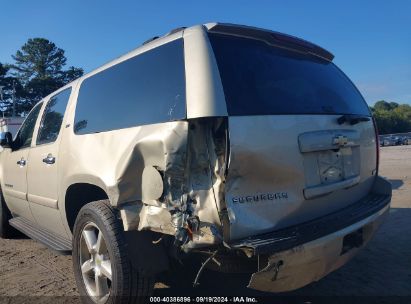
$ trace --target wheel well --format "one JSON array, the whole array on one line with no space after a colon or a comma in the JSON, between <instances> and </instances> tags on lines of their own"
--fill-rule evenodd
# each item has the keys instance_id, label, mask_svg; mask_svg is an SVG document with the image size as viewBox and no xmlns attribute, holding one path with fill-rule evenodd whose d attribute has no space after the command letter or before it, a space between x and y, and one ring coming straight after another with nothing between
<instances>
[{"instance_id":1,"label":"wheel well","mask_svg":"<svg viewBox=\"0 0 411 304\"><path fill-rule=\"evenodd\" d=\"M106 192L101 188L97 186L91 184L83 183L78 183L70 186L67 190L65 198L65 206L66 216L69 227L72 232L73 230L74 224L77 216L81 208L88 203L98 200L104 199L108 199Z\"/></svg>"}]
</instances>

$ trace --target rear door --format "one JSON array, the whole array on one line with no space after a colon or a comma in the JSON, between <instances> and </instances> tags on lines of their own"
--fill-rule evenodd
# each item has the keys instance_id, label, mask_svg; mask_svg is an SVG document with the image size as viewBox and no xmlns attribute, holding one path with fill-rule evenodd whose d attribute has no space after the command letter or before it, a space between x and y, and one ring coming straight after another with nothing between
<instances>
[{"instance_id":1,"label":"rear door","mask_svg":"<svg viewBox=\"0 0 411 304\"><path fill-rule=\"evenodd\" d=\"M62 127L63 119L68 101L71 93L71 88L67 88L53 96L48 100L42 115L39 126L35 144L30 150L29 155L30 162L28 165L27 177L28 189L28 200L34 217L39 225L53 230L57 234L65 235L65 230L63 226L59 212L58 201L58 181L57 174L59 159L58 155L59 149L59 135Z\"/></svg>"},{"instance_id":2,"label":"rear door","mask_svg":"<svg viewBox=\"0 0 411 304\"><path fill-rule=\"evenodd\" d=\"M309 53L276 47L264 41L221 34L210 34L210 40L215 54L221 77L227 104L230 142L230 163L226 180L225 197L230 223L230 238L236 239L274 230L297 224L336 211L357 201L370 191L376 172L376 144L374 128L368 108L358 91L344 74L331 62Z\"/></svg>"}]
</instances>

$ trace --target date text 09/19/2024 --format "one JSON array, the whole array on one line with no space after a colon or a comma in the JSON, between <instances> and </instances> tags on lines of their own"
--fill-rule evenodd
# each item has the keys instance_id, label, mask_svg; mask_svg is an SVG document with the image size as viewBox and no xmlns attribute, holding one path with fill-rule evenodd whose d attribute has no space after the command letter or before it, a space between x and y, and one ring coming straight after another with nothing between
<instances>
[{"instance_id":1,"label":"date text 09/19/2024","mask_svg":"<svg viewBox=\"0 0 411 304\"><path fill-rule=\"evenodd\" d=\"M150 303L258 303L258 300L254 297L233 296L233 297L220 296L216 297L208 296L201 297L201 296L192 297L186 296L179 297L150 297Z\"/></svg>"}]
</instances>

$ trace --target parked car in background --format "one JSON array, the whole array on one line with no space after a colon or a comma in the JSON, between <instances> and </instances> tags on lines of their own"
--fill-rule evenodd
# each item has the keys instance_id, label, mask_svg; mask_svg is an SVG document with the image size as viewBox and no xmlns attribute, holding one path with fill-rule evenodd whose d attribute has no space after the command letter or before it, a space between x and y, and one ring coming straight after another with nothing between
<instances>
[{"instance_id":1,"label":"parked car in background","mask_svg":"<svg viewBox=\"0 0 411 304\"><path fill-rule=\"evenodd\" d=\"M403 137L399 136L395 136L392 138L396 146L397 145L402 145L403 143Z\"/></svg>"},{"instance_id":2,"label":"parked car in background","mask_svg":"<svg viewBox=\"0 0 411 304\"><path fill-rule=\"evenodd\" d=\"M410 136L388 136L380 135L379 139L380 141L380 146L387 146L402 145L406 145L410 144Z\"/></svg>"},{"instance_id":3,"label":"parked car in background","mask_svg":"<svg viewBox=\"0 0 411 304\"><path fill-rule=\"evenodd\" d=\"M403 142L404 145L411 145L411 136L407 136L409 137L404 137Z\"/></svg>"},{"instance_id":4,"label":"parked car in background","mask_svg":"<svg viewBox=\"0 0 411 304\"><path fill-rule=\"evenodd\" d=\"M388 136L390 137L384 137L382 141L381 142L381 146L392 146L397 145L397 141L394 137Z\"/></svg>"},{"instance_id":5,"label":"parked car in background","mask_svg":"<svg viewBox=\"0 0 411 304\"><path fill-rule=\"evenodd\" d=\"M27 117L14 140L8 135L1 143L4 149L0 156L0 235L6 236L13 227L56 250L71 251L75 277L82 300L88 303L123 303L130 299L137 301L153 292L155 275L168 269L171 260L182 260L189 255L198 254L218 269L234 269L248 272L250 276L249 288L278 293L296 289L319 279L345 264L369 242L389 211L392 185L378 175L379 162L376 126L366 102L348 77L332 62L334 56L323 48L298 38L272 31L239 25L213 23L174 30L165 36L153 39L129 53L78 79L46 97L35 106Z\"/></svg>"}]
</instances>

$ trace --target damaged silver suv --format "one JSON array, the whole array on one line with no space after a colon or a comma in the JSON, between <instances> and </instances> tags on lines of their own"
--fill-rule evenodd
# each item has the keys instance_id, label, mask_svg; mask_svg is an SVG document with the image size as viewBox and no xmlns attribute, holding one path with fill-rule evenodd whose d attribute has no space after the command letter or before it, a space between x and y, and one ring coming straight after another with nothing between
<instances>
[{"instance_id":1,"label":"damaged silver suv","mask_svg":"<svg viewBox=\"0 0 411 304\"><path fill-rule=\"evenodd\" d=\"M201 251L209 266L217 269L235 265L238 271L254 264L248 287L264 291L279 292L296 289L317 280L346 263L368 242L388 212L391 198L391 184L378 176L378 138L371 114L363 98L348 78L332 63L333 55L319 46L288 35L251 27L214 23L175 30L160 38L151 39L140 47L69 84L44 99L33 108L13 140L8 133L1 143L4 149L0 156L1 202L0 233L4 238L16 229L58 251L71 251L78 289L86 302L115 303L125 297L134 297L136 301L152 292L156 274L167 270L171 261Z\"/></svg>"}]
</instances>

